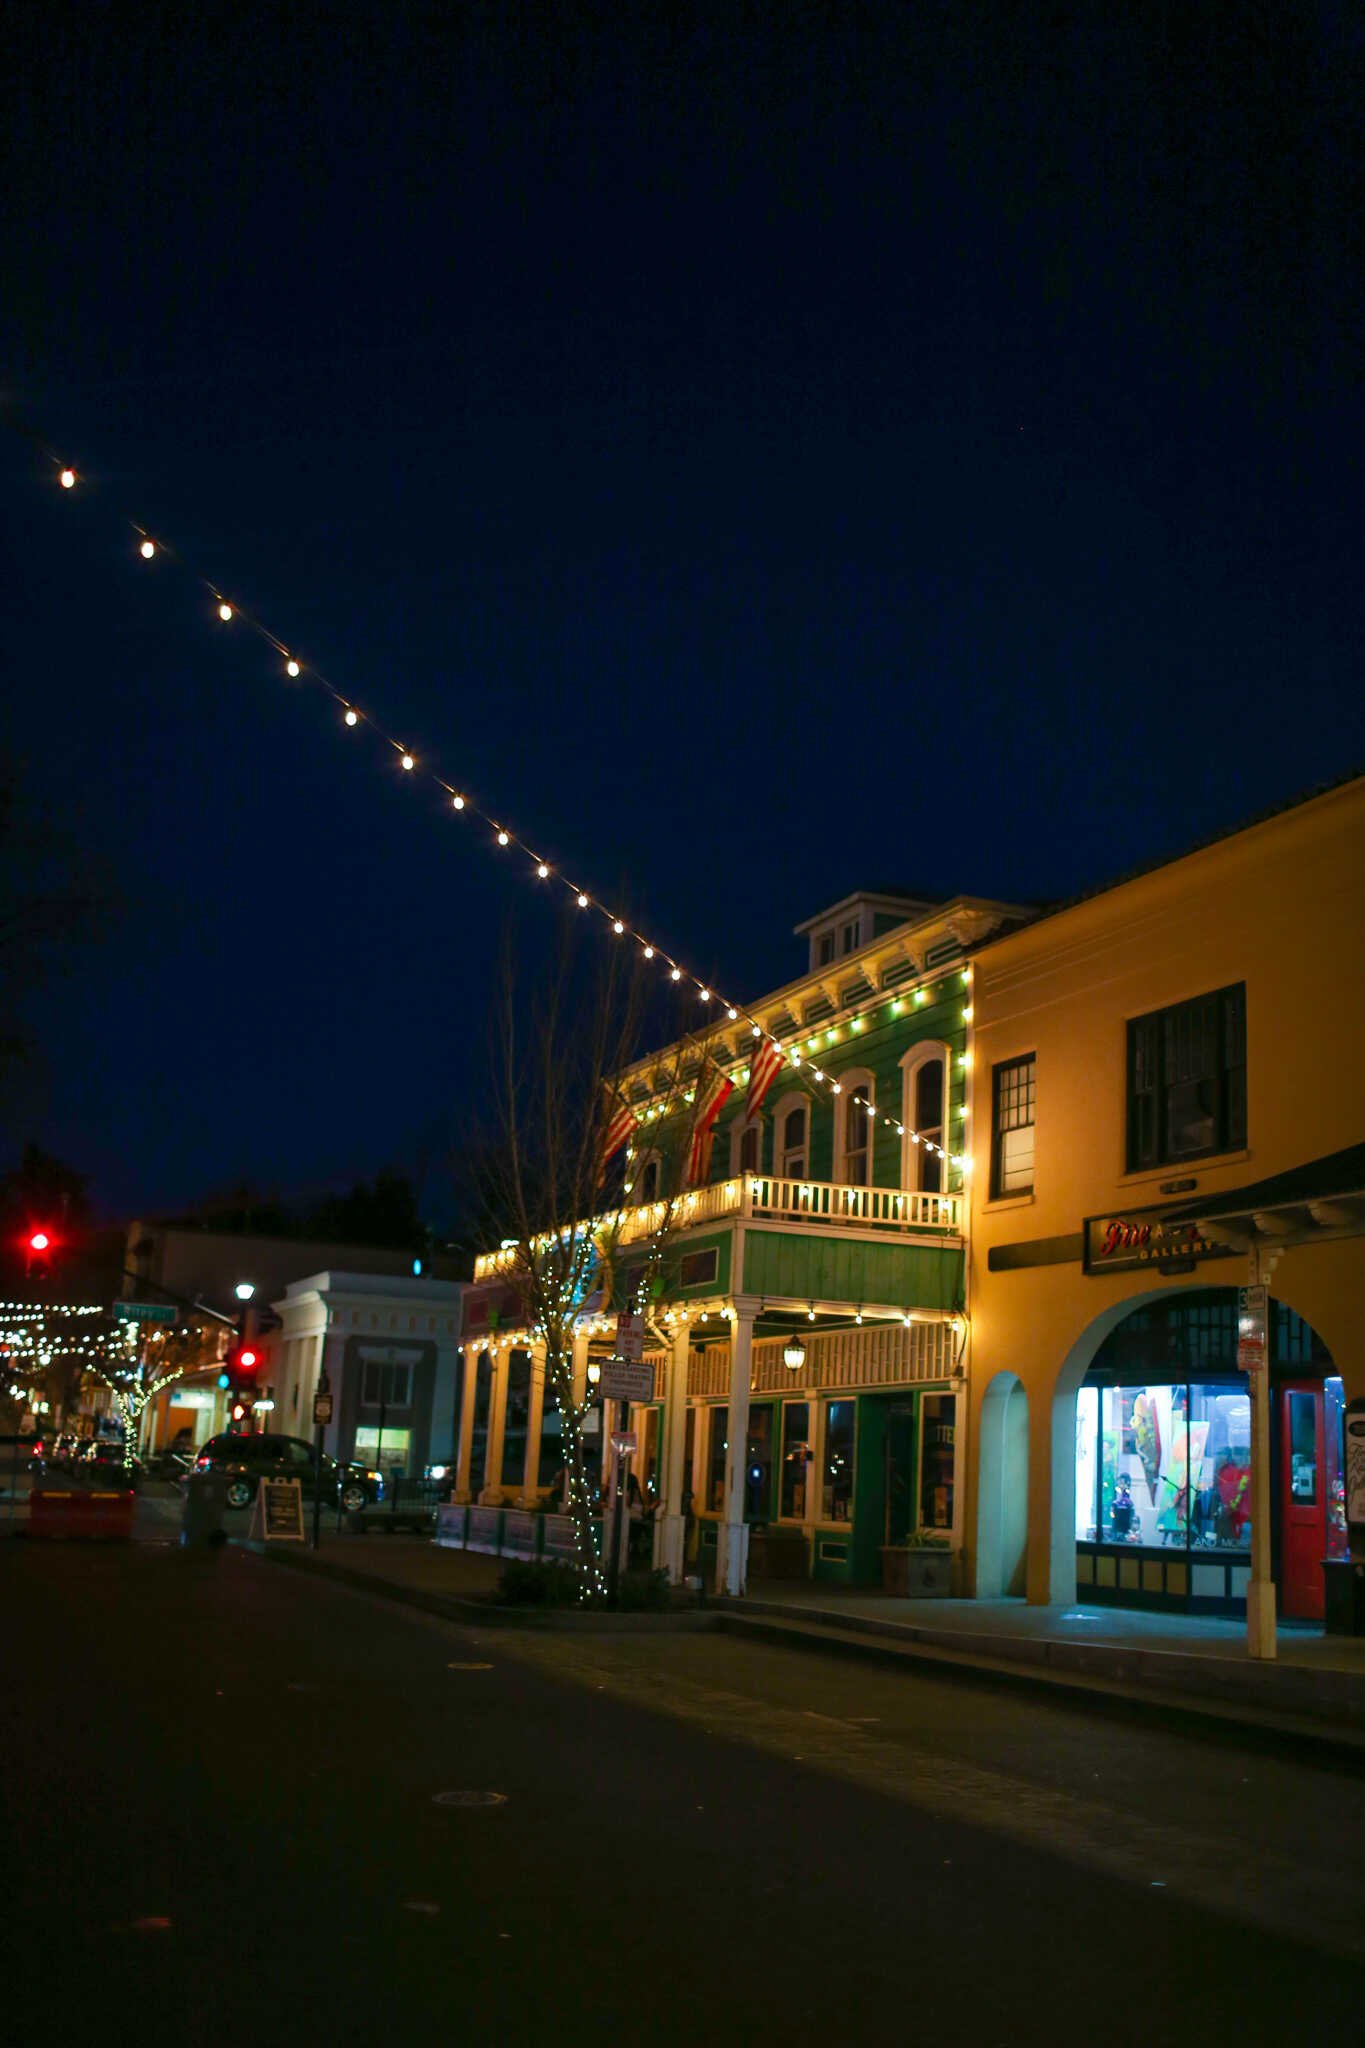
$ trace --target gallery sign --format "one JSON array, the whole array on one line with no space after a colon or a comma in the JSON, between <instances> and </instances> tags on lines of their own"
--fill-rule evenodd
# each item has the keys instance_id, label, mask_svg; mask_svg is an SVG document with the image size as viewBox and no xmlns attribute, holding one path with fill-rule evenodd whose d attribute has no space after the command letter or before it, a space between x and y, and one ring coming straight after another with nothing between
<instances>
[{"instance_id":1,"label":"gallery sign","mask_svg":"<svg viewBox=\"0 0 1365 2048\"><path fill-rule=\"evenodd\" d=\"M1195 1221L1164 1222L1159 1212L1148 1210L1088 1217L1084 1221L1083 1270L1091 1275L1145 1268L1165 1270L1187 1268L1196 1261L1235 1256L1237 1249L1206 1233L1202 1225Z\"/></svg>"}]
</instances>

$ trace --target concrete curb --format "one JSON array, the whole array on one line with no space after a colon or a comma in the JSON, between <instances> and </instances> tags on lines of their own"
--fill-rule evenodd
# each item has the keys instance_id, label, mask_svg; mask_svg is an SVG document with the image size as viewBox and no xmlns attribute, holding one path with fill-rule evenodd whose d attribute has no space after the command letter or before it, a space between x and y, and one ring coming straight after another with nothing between
<instances>
[{"instance_id":1,"label":"concrete curb","mask_svg":"<svg viewBox=\"0 0 1365 2048\"><path fill-rule=\"evenodd\" d=\"M1232 1741L1283 1756L1288 1741L1317 1762L1357 1772L1365 1771L1365 1733L1288 1711L1256 1707L1246 1702L1188 1698L1144 1678L1140 1691L1133 1691L1133 1678L1052 1665L1042 1653L1018 1660L1000 1653L1001 1638L971 1638L972 1647L964 1653L955 1638L922 1639L917 1629L862 1620L857 1624L823 1611L796 1619L787 1612L764 1612L746 1601L719 1610L721 1630L748 1638L876 1662L928 1677L955 1677L972 1684L1010 1688L1063 1705L1081 1706L1107 1717L1165 1727L1173 1732ZM1122 1657L1154 1657L1158 1652L1119 1652ZM1032 1642L1031 1651L1045 1650L1043 1642ZM1104 1646L1074 1646L1092 1653ZM992 1646L989 1653L976 1646L984 1640Z\"/></svg>"},{"instance_id":2,"label":"concrete curb","mask_svg":"<svg viewBox=\"0 0 1365 2048\"><path fill-rule=\"evenodd\" d=\"M700 1632L717 1628L720 1617L710 1609L614 1612L502 1607L486 1602L414 1587L303 1552L244 1542L239 1547L276 1563L332 1580L336 1583L466 1625L579 1634Z\"/></svg>"}]
</instances>

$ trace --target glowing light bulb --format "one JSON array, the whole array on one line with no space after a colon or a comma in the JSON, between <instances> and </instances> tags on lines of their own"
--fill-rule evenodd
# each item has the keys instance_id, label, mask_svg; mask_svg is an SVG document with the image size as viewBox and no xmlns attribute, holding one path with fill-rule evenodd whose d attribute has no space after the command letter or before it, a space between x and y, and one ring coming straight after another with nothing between
<instances>
[{"instance_id":1,"label":"glowing light bulb","mask_svg":"<svg viewBox=\"0 0 1365 2048\"><path fill-rule=\"evenodd\" d=\"M755 1037L762 1037L761 1028L757 1023L751 1026L751 1035Z\"/></svg>"},{"instance_id":2,"label":"glowing light bulb","mask_svg":"<svg viewBox=\"0 0 1365 2048\"><path fill-rule=\"evenodd\" d=\"M732 1007L727 1007L727 1016L730 1021L737 1021L738 1011Z\"/></svg>"},{"instance_id":3,"label":"glowing light bulb","mask_svg":"<svg viewBox=\"0 0 1365 2048\"><path fill-rule=\"evenodd\" d=\"M462 811L465 807L466 801L463 795L456 793L452 799L453 808L457 811Z\"/></svg>"},{"instance_id":4,"label":"glowing light bulb","mask_svg":"<svg viewBox=\"0 0 1365 2048\"><path fill-rule=\"evenodd\" d=\"M616 935L623 935L625 928L623 921L617 919L613 921L613 930Z\"/></svg>"},{"instance_id":5,"label":"glowing light bulb","mask_svg":"<svg viewBox=\"0 0 1365 2048\"><path fill-rule=\"evenodd\" d=\"M75 471L67 466L60 473L59 480L62 488L67 489L73 488L77 480Z\"/></svg>"},{"instance_id":6,"label":"glowing light bulb","mask_svg":"<svg viewBox=\"0 0 1365 2048\"><path fill-rule=\"evenodd\" d=\"M297 679L301 673L301 667L297 660L291 657L286 663L286 673L290 678Z\"/></svg>"},{"instance_id":7,"label":"glowing light bulb","mask_svg":"<svg viewBox=\"0 0 1365 2048\"><path fill-rule=\"evenodd\" d=\"M674 983L681 981L681 970L675 966L671 971L671 979Z\"/></svg>"},{"instance_id":8,"label":"glowing light bulb","mask_svg":"<svg viewBox=\"0 0 1365 2048\"><path fill-rule=\"evenodd\" d=\"M538 864L537 871L539 878L544 879L548 878L550 872L547 864L543 863Z\"/></svg>"},{"instance_id":9,"label":"glowing light bulb","mask_svg":"<svg viewBox=\"0 0 1365 2048\"><path fill-rule=\"evenodd\" d=\"M501 847L506 847L509 843L509 836L505 830L499 830L497 837L497 844Z\"/></svg>"},{"instance_id":10,"label":"glowing light bulb","mask_svg":"<svg viewBox=\"0 0 1365 2048\"><path fill-rule=\"evenodd\" d=\"M405 772L411 772L415 767L415 761L413 756L409 752L404 752L401 756L401 766Z\"/></svg>"},{"instance_id":11,"label":"glowing light bulb","mask_svg":"<svg viewBox=\"0 0 1365 2048\"><path fill-rule=\"evenodd\" d=\"M221 621L225 623L230 622L233 616L233 607L223 600L218 607L218 615Z\"/></svg>"},{"instance_id":12,"label":"glowing light bulb","mask_svg":"<svg viewBox=\"0 0 1365 2048\"><path fill-rule=\"evenodd\" d=\"M144 538L140 545L139 553L145 561L153 559L156 551L154 543L150 539Z\"/></svg>"},{"instance_id":13,"label":"glowing light bulb","mask_svg":"<svg viewBox=\"0 0 1365 2048\"><path fill-rule=\"evenodd\" d=\"M580 892L577 897L577 902L579 908L587 908L589 900L585 893Z\"/></svg>"},{"instance_id":14,"label":"glowing light bulb","mask_svg":"<svg viewBox=\"0 0 1365 2048\"><path fill-rule=\"evenodd\" d=\"M646 945L643 950L643 957L647 960L653 959L655 955L655 949L650 945Z\"/></svg>"},{"instance_id":15,"label":"glowing light bulb","mask_svg":"<svg viewBox=\"0 0 1365 2048\"><path fill-rule=\"evenodd\" d=\"M703 987L699 989L699 999L707 1003L711 998L711 992L706 988Z\"/></svg>"},{"instance_id":16,"label":"glowing light bulb","mask_svg":"<svg viewBox=\"0 0 1365 2048\"><path fill-rule=\"evenodd\" d=\"M359 721L359 714L352 708L348 707L344 715L344 721L347 726L352 727L356 726Z\"/></svg>"},{"instance_id":17,"label":"glowing light bulb","mask_svg":"<svg viewBox=\"0 0 1365 2048\"><path fill-rule=\"evenodd\" d=\"M831 1087L832 1093L836 1095L841 1094L842 1091L841 1084L837 1082L832 1082Z\"/></svg>"}]
</instances>

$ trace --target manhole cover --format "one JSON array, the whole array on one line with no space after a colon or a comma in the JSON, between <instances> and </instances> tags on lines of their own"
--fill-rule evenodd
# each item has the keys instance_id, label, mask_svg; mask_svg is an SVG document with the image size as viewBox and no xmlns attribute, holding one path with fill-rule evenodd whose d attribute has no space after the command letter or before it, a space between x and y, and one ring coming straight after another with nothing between
<instances>
[{"instance_id":1,"label":"manhole cover","mask_svg":"<svg viewBox=\"0 0 1365 2048\"><path fill-rule=\"evenodd\" d=\"M474 1808L493 1807L506 1803L506 1795L496 1791L480 1790L448 1790L434 1796L434 1803L446 1807Z\"/></svg>"}]
</instances>

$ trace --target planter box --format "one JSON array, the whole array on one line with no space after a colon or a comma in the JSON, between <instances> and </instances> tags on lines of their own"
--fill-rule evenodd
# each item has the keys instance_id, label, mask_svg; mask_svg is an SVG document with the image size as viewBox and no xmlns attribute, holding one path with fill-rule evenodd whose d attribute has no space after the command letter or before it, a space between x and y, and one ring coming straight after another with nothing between
<instances>
[{"instance_id":1,"label":"planter box","mask_svg":"<svg viewBox=\"0 0 1365 2048\"><path fill-rule=\"evenodd\" d=\"M446 1504L438 1507L435 1540L439 1546L465 1548L468 1510L466 1506Z\"/></svg>"},{"instance_id":2,"label":"planter box","mask_svg":"<svg viewBox=\"0 0 1365 2048\"><path fill-rule=\"evenodd\" d=\"M950 1597L953 1592L956 1573L956 1553L947 1546L884 1546L881 1551L883 1589L890 1594L906 1598Z\"/></svg>"},{"instance_id":3,"label":"planter box","mask_svg":"<svg viewBox=\"0 0 1365 2048\"><path fill-rule=\"evenodd\" d=\"M747 1578L764 1582L805 1580L809 1575L809 1559L805 1531L797 1528L768 1527L750 1529Z\"/></svg>"},{"instance_id":4,"label":"planter box","mask_svg":"<svg viewBox=\"0 0 1365 2048\"><path fill-rule=\"evenodd\" d=\"M533 1559L537 1553L537 1516L524 1510L507 1509L503 1511L500 1553L505 1556Z\"/></svg>"},{"instance_id":5,"label":"planter box","mask_svg":"<svg viewBox=\"0 0 1365 2048\"><path fill-rule=\"evenodd\" d=\"M470 1551L493 1555L499 1554L502 1516L501 1509L486 1507L469 1507L465 1547Z\"/></svg>"}]
</instances>

